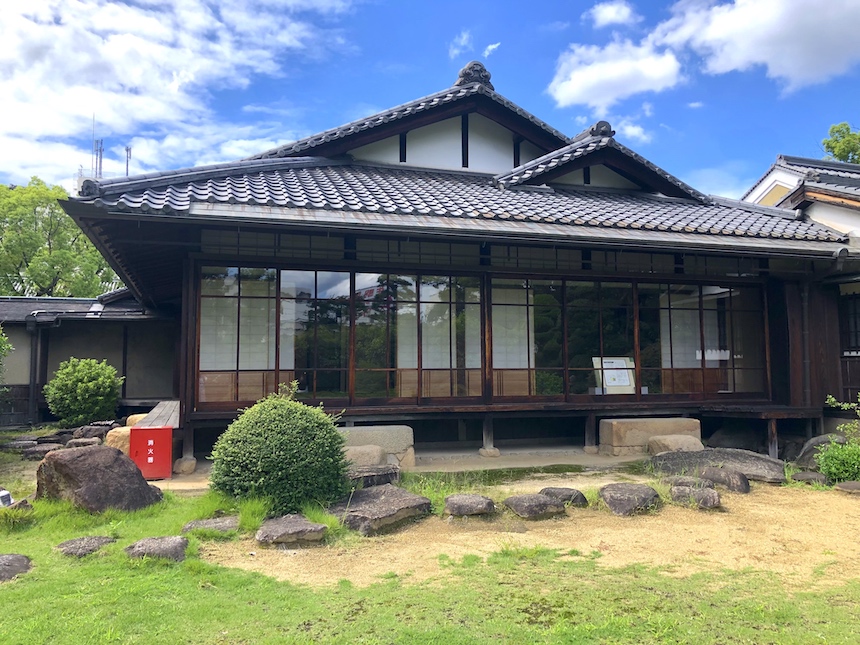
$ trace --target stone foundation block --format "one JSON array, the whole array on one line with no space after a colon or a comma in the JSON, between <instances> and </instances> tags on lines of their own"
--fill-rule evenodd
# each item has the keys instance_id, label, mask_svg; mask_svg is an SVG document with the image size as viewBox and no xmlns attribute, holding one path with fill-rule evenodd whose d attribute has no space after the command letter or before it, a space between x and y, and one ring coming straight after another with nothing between
<instances>
[{"instance_id":1,"label":"stone foundation block","mask_svg":"<svg viewBox=\"0 0 860 645\"><path fill-rule=\"evenodd\" d=\"M402 468L415 466L414 435L412 427L404 425L377 425L373 426L360 426L340 428L345 437L345 447L351 447L372 445L381 447L387 456L387 463L398 466Z\"/></svg>"},{"instance_id":2,"label":"stone foundation block","mask_svg":"<svg viewBox=\"0 0 860 645\"><path fill-rule=\"evenodd\" d=\"M647 454L648 442L652 437L664 435L683 435L701 439L701 429L699 420L688 418L636 418L604 419L599 422L599 454L611 456L642 455Z\"/></svg>"}]
</instances>

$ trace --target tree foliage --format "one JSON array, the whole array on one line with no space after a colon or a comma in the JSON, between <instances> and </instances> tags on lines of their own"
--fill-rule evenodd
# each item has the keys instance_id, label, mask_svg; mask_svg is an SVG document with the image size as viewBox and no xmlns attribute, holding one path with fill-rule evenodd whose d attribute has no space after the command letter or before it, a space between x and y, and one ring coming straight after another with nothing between
<instances>
[{"instance_id":1,"label":"tree foliage","mask_svg":"<svg viewBox=\"0 0 860 645\"><path fill-rule=\"evenodd\" d=\"M114 287L118 280L104 259L70 217L62 210L57 201L69 197L64 189L58 186L50 186L34 176L27 186L0 186L0 295L37 296L94 297Z\"/></svg>"},{"instance_id":2,"label":"tree foliage","mask_svg":"<svg viewBox=\"0 0 860 645\"><path fill-rule=\"evenodd\" d=\"M839 161L860 164L860 130L852 130L850 126L847 122L843 122L831 126L829 130L829 138L823 140L822 144L830 157Z\"/></svg>"}]
</instances>

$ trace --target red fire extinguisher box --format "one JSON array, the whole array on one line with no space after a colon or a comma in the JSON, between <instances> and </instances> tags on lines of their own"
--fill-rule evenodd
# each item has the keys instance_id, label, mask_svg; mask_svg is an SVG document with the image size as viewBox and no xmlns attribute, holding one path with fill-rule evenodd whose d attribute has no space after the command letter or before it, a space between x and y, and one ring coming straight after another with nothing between
<instances>
[{"instance_id":1,"label":"red fire extinguisher box","mask_svg":"<svg viewBox=\"0 0 860 645\"><path fill-rule=\"evenodd\" d=\"M172 439L173 427L132 427L130 434L130 457L139 468L144 478L148 480L167 479L171 477L172 470L173 443Z\"/></svg>"}]
</instances>

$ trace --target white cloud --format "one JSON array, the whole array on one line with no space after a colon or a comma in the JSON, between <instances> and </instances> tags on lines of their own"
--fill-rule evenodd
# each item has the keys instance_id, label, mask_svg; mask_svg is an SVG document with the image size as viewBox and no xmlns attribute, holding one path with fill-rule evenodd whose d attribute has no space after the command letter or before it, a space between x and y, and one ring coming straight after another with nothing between
<instances>
[{"instance_id":1,"label":"white cloud","mask_svg":"<svg viewBox=\"0 0 860 645\"><path fill-rule=\"evenodd\" d=\"M462 30L449 45L448 52L449 58L453 60L462 54L462 53L472 51L473 47L471 32L468 30Z\"/></svg>"},{"instance_id":2,"label":"white cloud","mask_svg":"<svg viewBox=\"0 0 860 645\"><path fill-rule=\"evenodd\" d=\"M642 105L642 110L643 114L647 117L651 117L654 112L653 104L649 102L644 102Z\"/></svg>"},{"instance_id":3,"label":"white cloud","mask_svg":"<svg viewBox=\"0 0 860 645\"><path fill-rule=\"evenodd\" d=\"M631 140L640 143L649 143L652 139L652 134L644 129L644 127L629 118L622 117L619 121L612 123L614 129L622 140Z\"/></svg>"},{"instance_id":4,"label":"white cloud","mask_svg":"<svg viewBox=\"0 0 860 645\"><path fill-rule=\"evenodd\" d=\"M789 90L826 81L847 71L860 61L860 41L857 37L857 26L860 22L860 3L855 0L746 0L718 4L702 0L683 0L672 7L673 16L658 26L653 34L653 42L677 49L688 47L703 57L705 71L712 74L745 71L757 66L764 66L768 77L783 81Z\"/></svg>"},{"instance_id":5,"label":"white cloud","mask_svg":"<svg viewBox=\"0 0 860 645\"><path fill-rule=\"evenodd\" d=\"M575 117L574 118L574 122L581 127L586 125L589 123L589 119L587 116L583 115L579 115Z\"/></svg>"},{"instance_id":6,"label":"white cloud","mask_svg":"<svg viewBox=\"0 0 860 645\"><path fill-rule=\"evenodd\" d=\"M624 0L611 0L606 2L602 2L594 6L582 16L592 20L595 28L600 28L611 25L630 25L642 20L641 16L637 15L629 3Z\"/></svg>"},{"instance_id":7,"label":"white cloud","mask_svg":"<svg viewBox=\"0 0 860 645\"><path fill-rule=\"evenodd\" d=\"M501 44L501 42L497 42L487 46L484 50L482 56L487 59Z\"/></svg>"},{"instance_id":8,"label":"white cloud","mask_svg":"<svg viewBox=\"0 0 860 645\"><path fill-rule=\"evenodd\" d=\"M723 164L717 167L713 167L697 169L687 172L682 179L687 183L701 192L735 199L739 199L754 182L758 177L749 173L746 162L735 161Z\"/></svg>"},{"instance_id":9,"label":"white cloud","mask_svg":"<svg viewBox=\"0 0 860 645\"><path fill-rule=\"evenodd\" d=\"M258 75L279 76L300 57L313 57L345 45L338 30L319 28L313 21L322 13L328 18L349 8L347 0L285 0L143 0L132 5L105 0L54 0L38 2L5 1L0 22L0 94L3 98L3 118L0 122L0 156L0 179L21 182L35 172L48 181L65 181L81 164L89 171L92 121L95 114L98 135L113 145L106 151L105 168L118 164L125 171L124 144L138 140L133 134L146 132L145 138L170 143L150 148L162 157L148 156L142 144L137 168L164 167L168 161L189 165L199 161L201 139L210 142L215 150L228 150L233 125L221 122L211 111L211 91L248 87ZM41 150L42 163L32 156L34 149Z\"/></svg>"},{"instance_id":10,"label":"white cloud","mask_svg":"<svg viewBox=\"0 0 860 645\"><path fill-rule=\"evenodd\" d=\"M693 109L698 109L704 107L704 103L700 101L695 101L687 104L687 107Z\"/></svg>"},{"instance_id":11,"label":"white cloud","mask_svg":"<svg viewBox=\"0 0 860 645\"><path fill-rule=\"evenodd\" d=\"M548 23L541 26L540 29L544 31L557 32L566 30L570 27L570 23L565 21L553 21L555 22Z\"/></svg>"},{"instance_id":12,"label":"white cloud","mask_svg":"<svg viewBox=\"0 0 860 645\"><path fill-rule=\"evenodd\" d=\"M673 87L682 80L681 65L673 52L667 49L660 50L646 41L638 45L628 40L616 40L603 47L575 44L559 57L554 78L547 89L558 106L587 105L592 108L597 116L604 116L608 109L622 99L647 91L658 92Z\"/></svg>"}]
</instances>

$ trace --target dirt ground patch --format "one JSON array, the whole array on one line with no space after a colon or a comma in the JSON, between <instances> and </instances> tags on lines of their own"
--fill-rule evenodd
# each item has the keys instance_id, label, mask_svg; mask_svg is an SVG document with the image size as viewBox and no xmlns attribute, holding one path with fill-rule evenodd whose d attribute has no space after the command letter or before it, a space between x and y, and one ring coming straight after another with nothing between
<instances>
[{"instance_id":1,"label":"dirt ground patch","mask_svg":"<svg viewBox=\"0 0 860 645\"><path fill-rule=\"evenodd\" d=\"M615 567L638 563L662 567L668 575L686 576L700 571L751 568L772 571L790 587L805 588L837 583L860 576L860 498L840 493L754 483L751 495L721 492L724 509L715 513L668 505L656 513L628 518L616 517L604 509L569 509L566 516L542 522L525 522L506 512L494 520L425 518L388 535L366 538L348 544L287 550L261 547L252 539L223 543L204 543L200 557L222 565L256 571L286 581L314 586L332 585L345 578L357 586L367 586L396 573L403 581L428 581L448 575L439 558L444 554L456 560L468 554L486 556L505 547L527 547L540 546L596 556L602 566ZM534 477L494 489L490 496L499 501L511 493L532 493L547 485L592 488L614 481L629 481L640 478L620 474L580 475Z\"/></svg>"}]
</instances>

